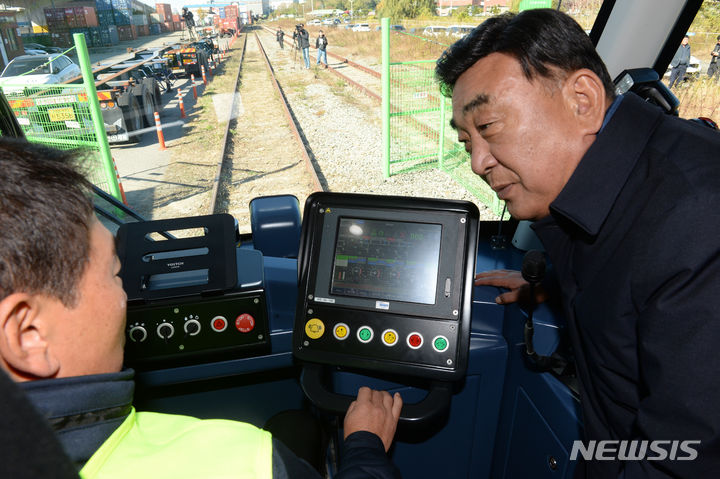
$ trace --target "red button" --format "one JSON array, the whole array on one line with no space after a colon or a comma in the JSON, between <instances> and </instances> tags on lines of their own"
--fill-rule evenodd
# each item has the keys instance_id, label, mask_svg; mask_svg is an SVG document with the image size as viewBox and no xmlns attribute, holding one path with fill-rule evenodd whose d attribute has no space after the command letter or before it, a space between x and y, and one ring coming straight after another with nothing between
<instances>
[{"instance_id":1,"label":"red button","mask_svg":"<svg viewBox=\"0 0 720 479\"><path fill-rule=\"evenodd\" d=\"M222 316L216 316L212 321L211 325L213 330L217 332L221 332L225 330L227 326L227 319Z\"/></svg>"},{"instance_id":2,"label":"red button","mask_svg":"<svg viewBox=\"0 0 720 479\"><path fill-rule=\"evenodd\" d=\"M408 342L411 347L416 348L420 347L422 343L422 337L418 334L411 334L408 339Z\"/></svg>"},{"instance_id":3,"label":"red button","mask_svg":"<svg viewBox=\"0 0 720 479\"><path fill-rule=\"evenodd\" d=\"M235 321L235 325L238 330L243 333L250 332L255 326L255 320L250 314L244 313L237 317Z\"/></svg>"}]
</instances>

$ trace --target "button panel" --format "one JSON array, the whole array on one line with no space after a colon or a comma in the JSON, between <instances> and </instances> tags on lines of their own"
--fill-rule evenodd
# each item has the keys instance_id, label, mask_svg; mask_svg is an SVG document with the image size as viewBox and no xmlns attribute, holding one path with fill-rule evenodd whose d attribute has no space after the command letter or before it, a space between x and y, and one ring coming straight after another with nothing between
<instances>
[{"instance_id":1,"label":"button panel","mask_svg":"<svg viewBox=\"0 0 720 479\"><path fill-rule=\"evenodd\" d=\"M168 301L161 305L147 305L129 306L126 333L125 357L128 365L140 370L155 367L174 367L211 361L253 356L269 352L270 339L265 298L262 292L228 294L221 297L184 303L182 299L172 302Z\"/></svg>"},{"instance_id":2,"label":"button panel","mask_svg":"<svg viewBox=\"0 0 720 479\"><path fill-rule=\"evenodd\" d=\"M459 322L451 320L437 320L399 315L379 315L374 312L354 312L342 315L342 322L332 321L339 316L336 308L316 304L305 318L304 338L302 345L304 354L312 354L315 350L320 354L333 353L359 359L382 360L389 360L421 367L431 367L444 370L454 370L458 360L458 347L457 343ZM325 328L329 328L330 334L323 334Z\"/></svg>"}]
</instances>

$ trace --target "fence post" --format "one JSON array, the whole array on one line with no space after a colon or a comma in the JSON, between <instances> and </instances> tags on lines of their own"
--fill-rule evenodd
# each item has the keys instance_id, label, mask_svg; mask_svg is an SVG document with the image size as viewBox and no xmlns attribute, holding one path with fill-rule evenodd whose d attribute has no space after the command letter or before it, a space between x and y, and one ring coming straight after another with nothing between
<instances>
[{"instance_id":1,"label":"fence post","mask_svg":"<svg viewBox=\"0 0 720 479\"><path fill-rule=\"evenodd\" d=\"M122 202L122 196L119 187L117 177L115 173L113 160L111 155L98 98L85 38L84 33L75 33L73 36L84 85L87 95L88 103L103 166L104 175L108 183L109 191L107 192Z\"/></svg>"},{"instance_id":2,"label":"fence post","mask_svg":"<svg viewBox=\"0 0 720 479\"><path fill-rule=\"evenodd\" d=\"M444 143L445 137L446 111L445 107L446 103L446 100L444 96L440 94L440 123L439 127L438 150L438 157L439 167L442 171L444 168L444 157L445 159L444 148L445 144Z\"/></svg>"},{"instance_id":3,"label":"fence post","mask_svg":"<svg viewBox=\"0 0 720 479\"><path fill-rule=\"evenodd\" d=\"M390 31L389 24L390 18L381 18L382 40L382 125L383 147L384 166L383 173L385 178L390 177L390 44Z\"/></svg>"}]
</instances>

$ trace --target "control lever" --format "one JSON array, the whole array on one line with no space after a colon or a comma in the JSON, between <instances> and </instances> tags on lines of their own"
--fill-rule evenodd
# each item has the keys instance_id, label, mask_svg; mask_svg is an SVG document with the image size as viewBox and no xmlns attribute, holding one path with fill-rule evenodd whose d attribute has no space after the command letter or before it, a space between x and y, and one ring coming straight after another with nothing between
<instances>
[{"instance_id":1,"label":"control lever","mask_svg":"<svg viewBox=\"0 0 720 479\"><path fill-rule=\"evenodd\" d=\"M557 356L543 356L538 354L534 349L533 338L534 334L533 315L534 311L537 306L535 298L535 290L537 285L543 280L546 268L546 264L544 256L542 252L538 250L530 250L525 255L523 260L521 273L524 280L529 283L530 302L528 307L528 311L524 329L524 337L526 350L526 354L541 371L549 371L558 367L562 367L566 364L563 359Z\"/></svg>"},{"instance_id":2,"label":"control lever","mask_svg":"<svg viewBox=\"0 0 720 479\"><path fill-rule=\"evenodd\" d=\"M425 424L438 419L446 414L450 405L452 393L450 383L442 381L434 381L426 397L418 403L409 404L404 402L402 408L399 423L404 424ZM322 381L322 375L323 367L319 364L306 362L303 366L300 382L306 397L319 408L338 414L344 414L355 397L340 394L328 390Z\"/></svg>"}]
</instances>

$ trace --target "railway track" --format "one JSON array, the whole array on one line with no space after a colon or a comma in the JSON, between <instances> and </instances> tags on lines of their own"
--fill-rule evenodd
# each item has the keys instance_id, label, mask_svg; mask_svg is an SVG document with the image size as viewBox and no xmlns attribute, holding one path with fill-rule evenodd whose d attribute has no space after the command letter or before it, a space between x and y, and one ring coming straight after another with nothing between
<instances>
[{"instance_id":1,"label":"railway track","mask_svg":"<svg viewBox=\"0 0 720 479\"><path fill-rule=\"evenodd\" d=\"M242 233L249 232L249 202L256 197L282 193L294 195L303 201L310 193L323 189L306 144L262 44L253 31L245 34L245 51L235 97L237 115L229 124L221 162L219 163L213 196L211 213L230 212L238 221Z\"/></svg>"},{"instance_id":2,"label":"railway track","mask_svg":"<svg viewBox=\"0 0 720 479\"><path fill-rule=\"evenodd\" d=\"M274 31L265 27L245 32L243 58L236 84L236 99L242 112L227 124L222 157L218 164L208 213L230 212L237 218L242 233L249 232L249 201L258 196L281 193L294 194L301 202L311 193L328 189L328 182L317 160L298 120L294 114L277 76L273 64L293 74L305 71L301 53L293 51L291 43L284 52L276 45ZM347 58L328 52L330 66L326 69L375 101L380 102L380 74ZM257 92L268 91L272 88L275 94L258 97ZM270 45L275 48L269 57L263 44ZM278 144L282 146L280 155L276 152Z\"/></svg>"},{"instance_id":3,"label":"railway track","mask_svg":"<svg viewBox=\"0 0 720 479\"><path fill-rule=\"evenodd\" d=\"M235 94L237 114L229 125L213 193L211 213L228 212L237 219L241 235L251 232L248 203L255 197L282 194L294 194L302 205L309 194L320 190L464 199L474 200L467 192L441 171L429 170L383 178L379 98L364 81L380 89L379 73L357 66L352 60L330 56L328 69L315 67L305 70L300 52L293 51L290 44L281 50L273 33L255 27L245 33L245 50ZM354 84L352 90L345 86L346 80L333 82L327 74L339 69L363 87L364 95L358 95ZM428 129L425 125L410 122L409 127Z\"/></svg>"}]
</instances>

